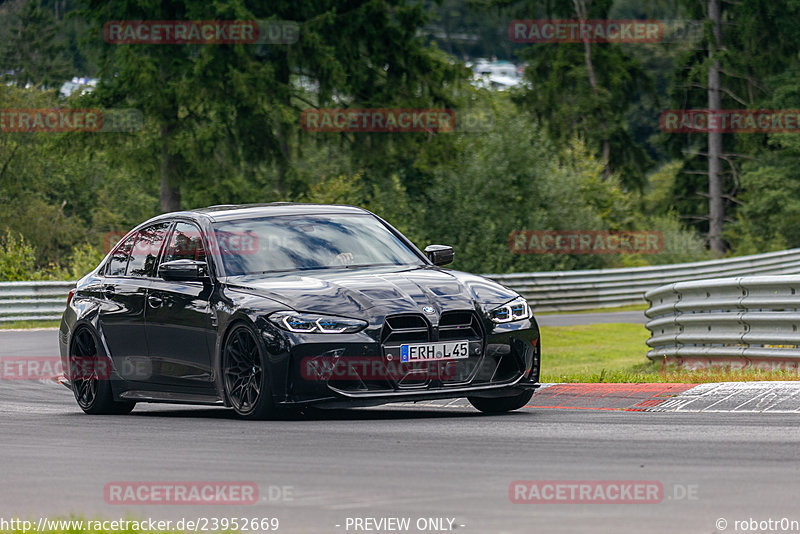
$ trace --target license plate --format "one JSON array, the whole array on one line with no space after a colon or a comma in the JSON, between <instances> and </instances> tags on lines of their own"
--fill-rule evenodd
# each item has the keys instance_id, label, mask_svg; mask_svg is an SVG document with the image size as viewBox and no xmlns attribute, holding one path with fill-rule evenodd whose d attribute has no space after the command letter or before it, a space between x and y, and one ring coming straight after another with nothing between
<instances>
[{"instance_id":1,"label":"license plate","mask_svg":"<svg viewBox=\"0 0 800 534\"><path fill-rule=\"evenodd\" d=\"M443 360L464 359L469 357L469 343L466 341L459 342L437 343L415 344L405 344L401 345L401 362L415 362L420 361Z\"/></svg>"}]
</instances>

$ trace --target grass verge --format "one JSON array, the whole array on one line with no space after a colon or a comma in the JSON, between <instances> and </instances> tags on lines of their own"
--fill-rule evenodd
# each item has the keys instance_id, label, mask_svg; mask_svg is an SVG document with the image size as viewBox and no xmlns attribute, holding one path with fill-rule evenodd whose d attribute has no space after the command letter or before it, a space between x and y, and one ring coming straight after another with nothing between
<instances>
[{"instance_id":1,"label":"grass verge","mask_svg":"<svg viewBox=\"0 0 800 534\"><path fill-rule=\"evenodd\" d=\"M16 321L0 323L0 330L17 329L49 328L58 328L60 324L60 320L39 320L41 321L32 320L30 321Z\"/></svg>"},{"instance_id":2,"label":"grass verge","mask_svg":"<svg viewBox=\"0 0 800 534\"><path fill-rule=\"evenodd\" d=\"M649 361L646 357L649 332L640 324L609 323L605 324L569 326L540 326L543 348L541 382L579 383L584 382L596 383L600 382L617 383L665 382L694 383L730 381L771 381L800 380L800 373L789 371L764 371L751 369L737 370L718 368L696 371L689 371Z\"/></svg>"}]
</instances>

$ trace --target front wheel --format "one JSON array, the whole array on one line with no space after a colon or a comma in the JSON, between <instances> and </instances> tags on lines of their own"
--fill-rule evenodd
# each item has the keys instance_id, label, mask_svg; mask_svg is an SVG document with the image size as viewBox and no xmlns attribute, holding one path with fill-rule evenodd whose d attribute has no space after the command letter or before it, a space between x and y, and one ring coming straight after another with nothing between
<instances>
[{"instance_id":1,"label":"front wheel","mask_svg":"<svg viewBox=\"0 0 800 534\"><path fill-rule=\"evenodd\" d=\"M506 397L487 398L477 397L468 397L468 401L477 409L485 413L503 413L519 409L523 407L529 402L533 395L533 391L525 391L517 395Z\"/></svg>"},{"instance_id":2,"label":"front wheel","mask_svg":"<svg viewBox=\"0 0 800 534\"><path fill-rule=\"evenodd\" d=\"M266 419L276 415L276 408L269 390L265 360L262 349L252 328L243 323L234 327L228 336L224 347L222 363L225 393L229 403L239 417L254 420Z\"/></svg>"}]
</instances>

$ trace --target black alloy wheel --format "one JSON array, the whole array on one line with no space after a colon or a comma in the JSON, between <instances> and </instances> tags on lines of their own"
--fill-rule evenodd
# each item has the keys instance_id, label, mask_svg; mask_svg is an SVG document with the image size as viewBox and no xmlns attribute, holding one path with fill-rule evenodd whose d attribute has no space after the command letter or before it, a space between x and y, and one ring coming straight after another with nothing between
<instances>
[{"instance_id":1,"label":"black alloy wheel","mask_svg":"<svg viewBox=\"0 0 800 534\"><path fill-rule=\"evenodd\" d=\"M222 364L225 393L229 403L239 417L247 419L264 419L275 415L276 409L269 390L264 356L253 329L245 324L239 324L232 329L228 336L224 347Z\"/></svg>"},{"instance_id":2,"label":"black alloy wheel","mask_svg":"<svg viewBox=\"0 0 800 534\"><path fill-rule=\"evenodd\" d=\"M114 400L109 380L110 370L110 362L100 348L97 337L89 327L82 327L74 334L70 348L67 374L76 400L80 408L87 414L128 414L135 406L135 402Z\"/></svg>"}]
</instances>

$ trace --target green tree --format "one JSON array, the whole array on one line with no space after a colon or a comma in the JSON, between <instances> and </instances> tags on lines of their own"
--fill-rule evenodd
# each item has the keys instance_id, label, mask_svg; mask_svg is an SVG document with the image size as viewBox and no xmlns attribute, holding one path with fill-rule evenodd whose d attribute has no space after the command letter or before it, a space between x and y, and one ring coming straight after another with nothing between
<instances>
[{"instance_id":1,"label":"green tree","mask_svg":"<svg viewBox=\"0 0 800 534\"><path fill-rule=\"evenodd\" d=\"M800 175L797 170L800 165L800 140L794 133L775 133L766 136L766 143L758 146L755 139L745 139L753 148L747 152L755 156L743 162L738 180L741 191L737 198L740 203L736 213L736 218L727 229L726 236L740 253L753 253L758 251L800 247ZM767 109L800 109L800 66L793 66L782 73L768 79L765 85L770 88L771 97L762 104Z\"/></svg>"},{"instance_id":2,"label":"green tree","mask_svg":"<svg viewBox=\"0 0 800 534\"><path fill-rule=\"evenodd\" d=\"M59 27L51 11L41 8L37 0L27 0L7 7L3 15L10 18L9 22L0 27L0 81L7 80L19 87L56 88L71 75L71 66L64 47L59 37Z\"/></svg>"},{"instance_id":3,"label":"green tree","mask_svg":"<svg viewBox=\"0 0 800 534\"><path fill-rule=\"evenodd\" d=\"M4 133L0 139L0 235L7 231L21 235L35 248L37 268L67 263L77 245L87 242L102 248L104 232L125 230L155 213L157 209L157 189L149 188L142 176L147 167L141 163L137 166L118 164L119 146L140 140L130 134L77 132L71 133ZM0 100L5 108L52 108L63 104L50 92L0 85ZM102 136L111 136L104 141L113 148L101 147Z\"/></svg>"},{"instance_id":4,"label":"green tree","mask_svg":"<svg viewBox=\"0 0 800 534\"><path fill-rule=\"evenodd\" d=\"M769 107L780 75L798 64L797 47L800 42L800 31L794 21L800 14L800 4L795 0L754 0L746 2L725 2L693 0L683 0L682 5L691 19L707 20L702 39L679 57L670 89L671 107L682 109L708 109L710 104L709 87L713 96L713 106L722 109L753 109ZM778 145L767 146L767 136L754 134L672 134L664 137L671 156L685 160L683 172L675 183L675 205L682 217L693 221L694 226L708 235L713 249L718 253L735 244L737 236L741 236L742 225L734 232L726 232L725 225L735 220L742 220L737 212L746 180L742 179L742 162L760 158L777 149ZM719 25L711 20L715 10L714 6L719 8ZM735 241L723 242L722 235ZM749 163L744 166L753 169Z\"/></svg>"},{"instance_id":5,"label":"green tree","mask_svg":"<svg viewBox=\"0 0 800 534\"><path fill-rule=\"evenodd\" d=\"M500 272L602 267L611 259L587 255L517 255L509 251L508 236L513 230L574 229L604 229L617 222L619 207L624 212L625 197L614 178L604 180L602 164L592 156L580 142L573 140L573 147L560 153L544 129L528 116L507 108L498 118L497 127L485 136L462 135L455 162L435 167L435 181L429 192L427 212L432 221L426 227L426 242L452 244L457 249L455 268L475 272Z\"/></svg>"},{"instance_id":6,"label":"green tree","mask_svg":"<svg viewBox=\"0 0 800 534\"><path fill-rule=\"evenodd\" d=\"M97 30L109 19L180 20L294 20L301 26L297 43L286 45L209 45L205 46L105 45L101 71L103 81L96 97L105 105L121 105L141 109L156 131L143 150L131 155L132 160L157 160L162 211L179 209L182 195L191 194L192 201L210 196L199 193L210 188L218 198L224 192L231 200L252 199L254 190L263 201L301 193L307 185L298 182L294 164L300 156L302 142L298 116L304 108L324 105L371 107L432 105L453 91L447 84L463 71L426 46L417 32L427 19L422 5L396 0L350 2L347 6L332 1L276 2L256 5L237 0L210 3L197 0L187 0L165 4L134 4L121 0L85 0L87 16L91 16ZM356 145L353 154L367 155L374 162L376 150L391 153L390 145L403 140L374 137L349 139ZM317 88L309 92L299 80L312 80ZM245 194L234 194L242 184L252 184L244 187Z\"/></svg>"},{"instance_id":7,"label":"green tree","mask_svg":"<svg viewBox=\"0 0 800 534\"><path fill-rule=\"evenodd\" d=\"M632 104L631 96L644 92L652 93L652 80L634 55L620 44L582 42L584 43L549 43L533 44L519 54L528 61L524 76L530 83L529 89L519 96L518 101L523 107L532 111L546 125L551 136L557 142L563 142L579 134L600 157L606 177L615 172L622 177L624 185L631 190L639 190L643 187L645 174L652 162L644 148L633 139L626 118L626 112ZM539 0L531 0L524 3L515 13L519 18L592 19L607 19L614 3L610 0L574 0L570 2L547 2Z\"/></svg>"}]
</instances>

